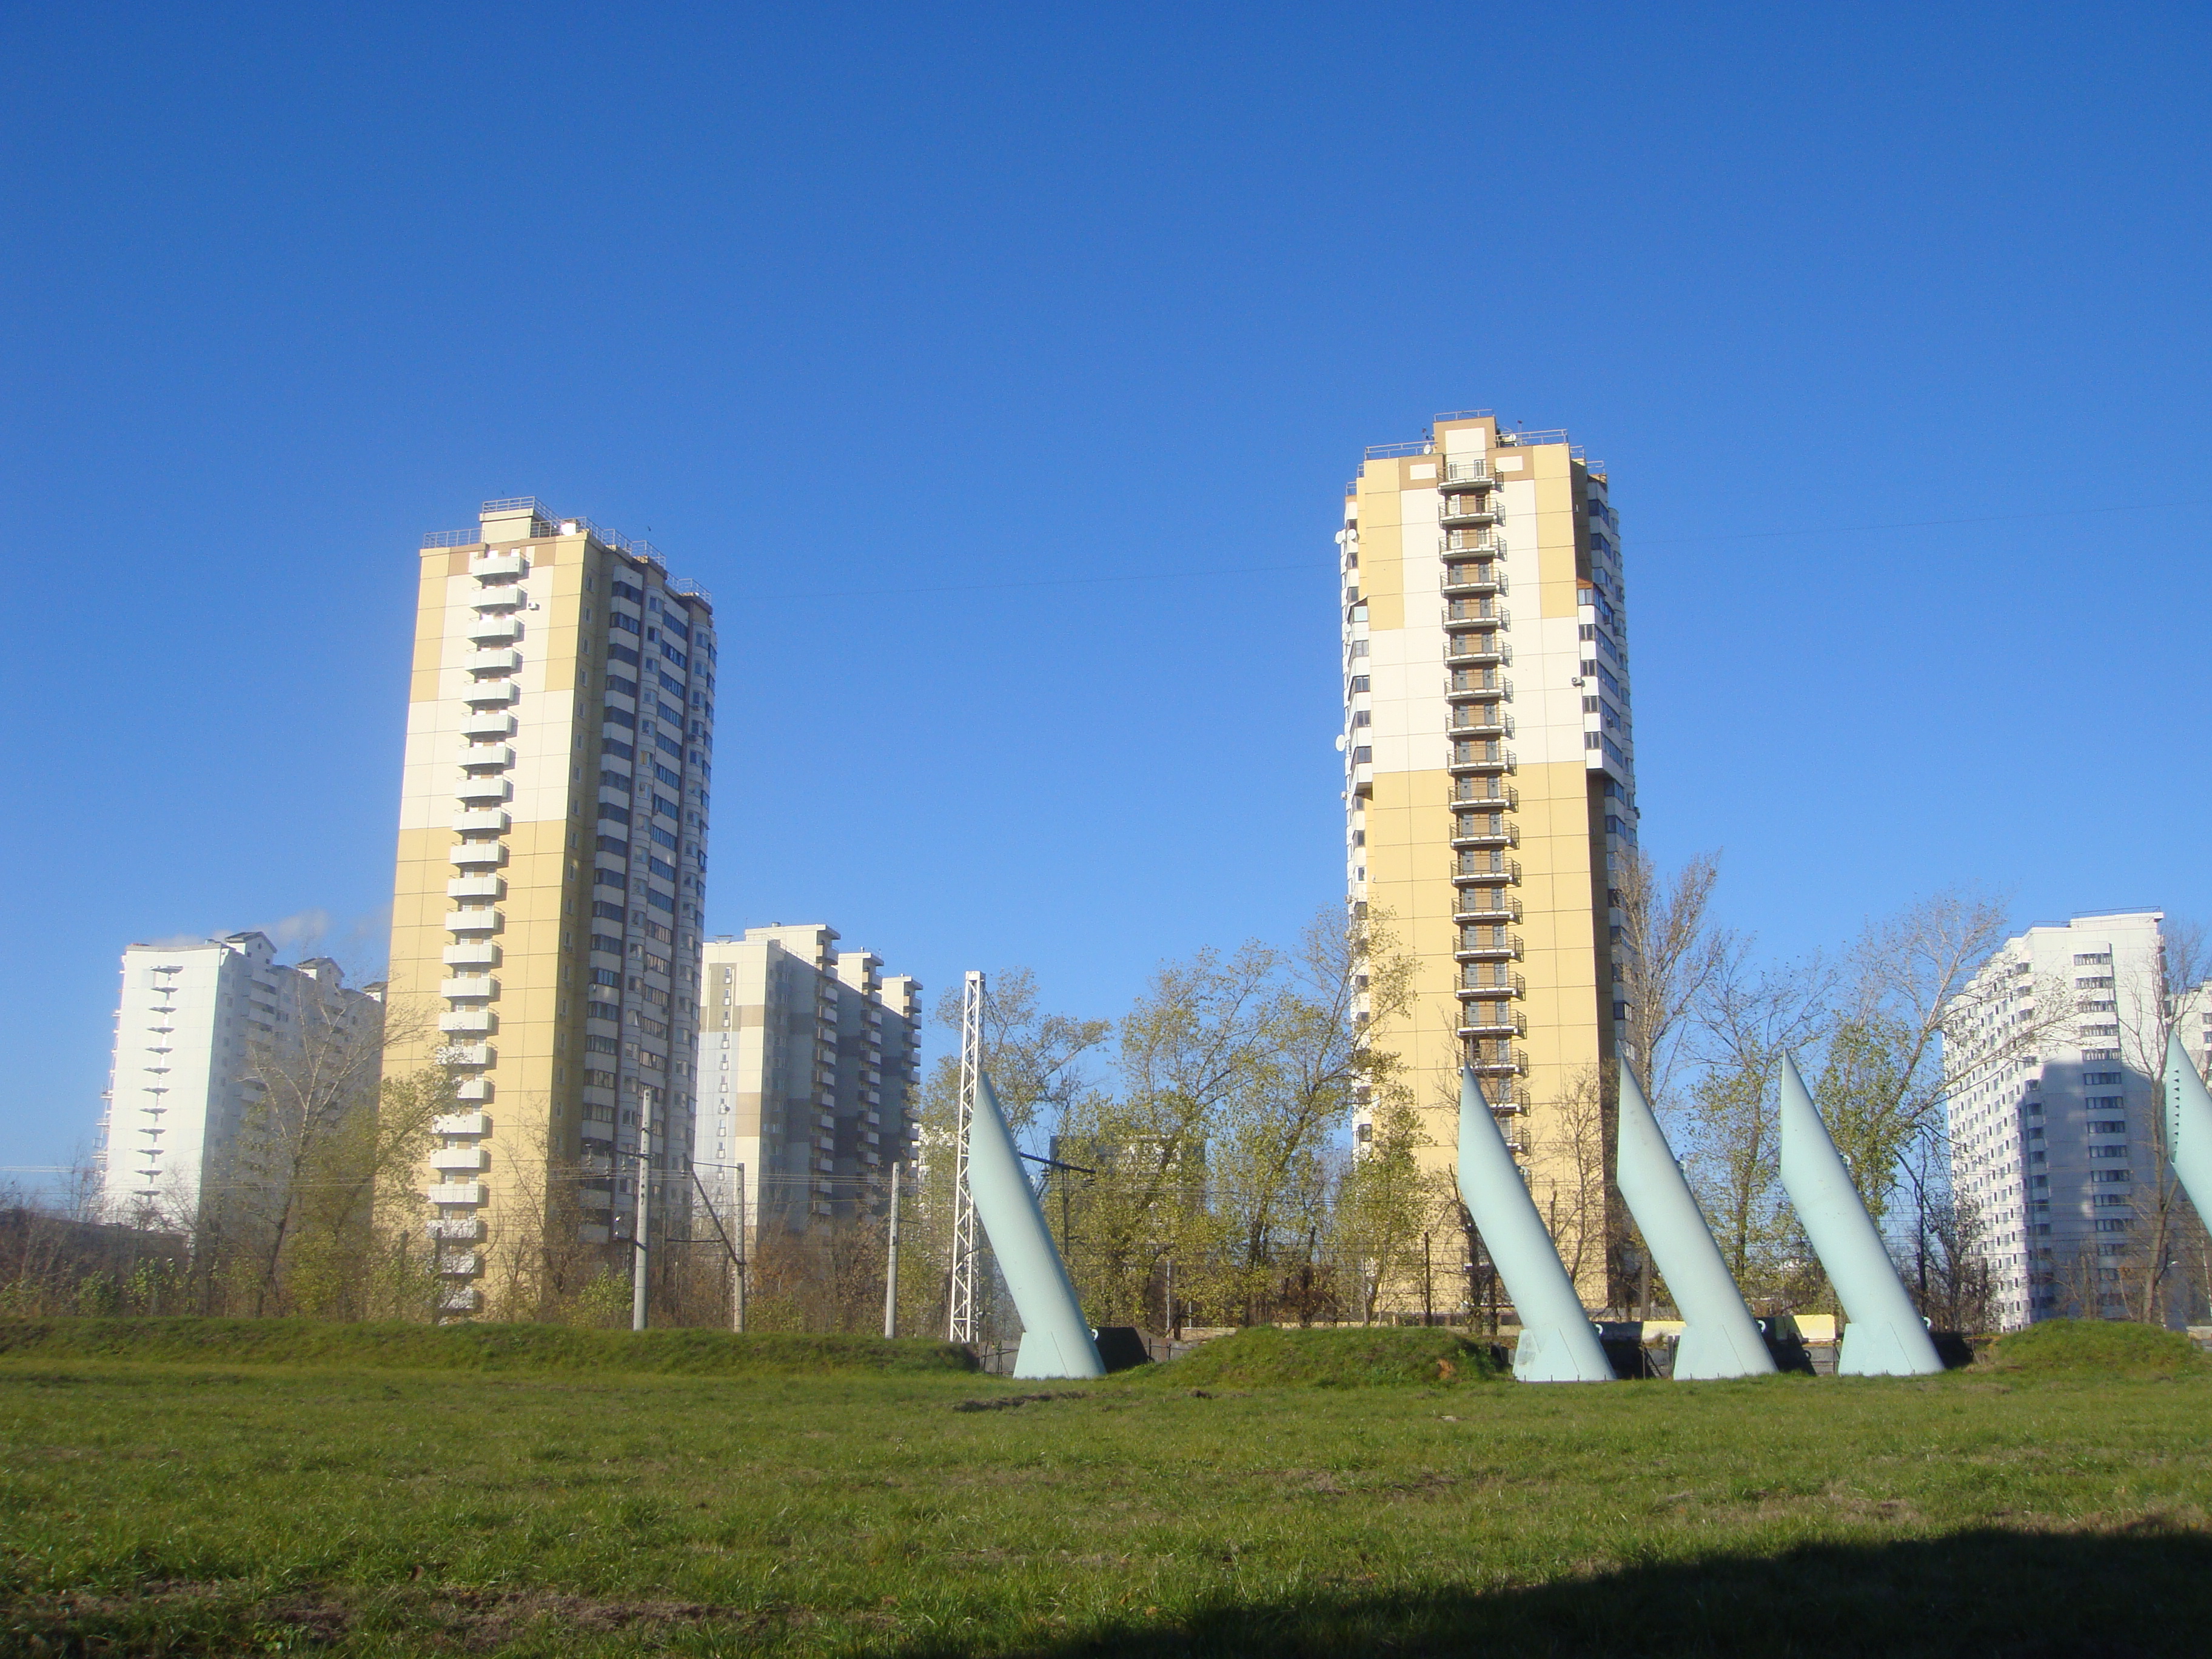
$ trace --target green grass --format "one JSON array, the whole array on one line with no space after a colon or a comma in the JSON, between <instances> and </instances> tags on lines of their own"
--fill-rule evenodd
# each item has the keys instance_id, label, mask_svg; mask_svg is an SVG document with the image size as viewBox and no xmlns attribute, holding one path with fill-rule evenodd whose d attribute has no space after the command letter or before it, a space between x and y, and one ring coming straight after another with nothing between
<instances>
[{"instance_id":1,"label":"green grass","mask_svg":"<svg viewBox=\"0 0 2212 1659\"><path fill-rule=\"evenodd\" d=\"M974 1371L975 1361L966 1349L942 1341L857 1336L769 1334L740 1335L709 1330L677 1329L642 1333L521 1324L474 1324L437 1328L416 1324L346 1324L307 1319L206 1319L176 1317L0 1320L0 1357L338 1368L650 1373L716 1376L810 1375L851 1370L892 1373Z\"/></svg>"},{"instance_id":2,"label":"green grass","mask_svg":"<svg viewBox=\"0 0 2212 1659\"><path fill-rule=\"evenodd\" d=\"M1998 1339L1986 1363L2008 1371L2142 1376L2197 1374L2212 1370L2212 1363L2185 1334L2140 1323L2052 1319Z\"/></svg>"},{"instance_id":3,"label":"green grass","mask_svg":"<svg viewBox=\"0 0 2212 1659\"><path fill-rule=\"evenodd\" d=\"M1165 1387L1176 1367L1148 1379L1049 1386L930 1370L714 1376L573 1365L340 1370L242 1363L137 1364L58 1352L53 1339L0 1356L0 1653L936 1656L1617 1654L2197 1654L2212 1619L2212 1377L1972 1370L1937 1378L1601 1386ZM960 1407L1043 1393L1004 1410Z\"/></svg>"},{"instance_id":4,"label":"green grass","mask_svg":"<svg viewBox=\"0 0 2212 1659\"><path fill-rule=\"evenodd\" d=\"M1212 1340L1171 1362L1128 1373L1129 1382L1146 1386L1307 1387L1336 1388L1452 1383L1498 1379L1510 1373L1494 1363L1490 1345L1442 1328L1364 1328L1286 1330L1263 1325Z\"/></svg>"}]
</instances>

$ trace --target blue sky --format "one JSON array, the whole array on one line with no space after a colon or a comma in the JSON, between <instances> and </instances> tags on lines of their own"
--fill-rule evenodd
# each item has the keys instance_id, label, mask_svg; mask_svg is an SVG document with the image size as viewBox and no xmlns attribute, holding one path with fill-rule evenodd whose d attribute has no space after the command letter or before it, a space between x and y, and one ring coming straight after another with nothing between
<instances>
[{"instance_id":1,"label":"blue sky","mask_svg":"<svg viewBox=\"0 0 2212 1659\"><path fill-rule=\"evenodd\" d=\"M328 915L323 947L369 967L390 878L415 551L422 532L469 524L481 497L525 493L653 542L715 592L724 644L711 926L823 919L939 990L967 966L1028 963L1072 1011L1114 1012L1163 957L1294 931L1340 884L1332 548L1340 490L1365 444L1416 437L1434 412L1472 407L1572 434L1609 465L1627 552L1645 846L1662 860L1723 848L1725 914L1779 952L1832 942L1920 892L1966 879L2011 893L2023 919L2139 903L2208 917L2203 760L2209 19L2202 8L1310 7L112 6L7 10L1 471L14 546L7 627L9 963L0 1006L0 1164L56 1163L87 1144L105 1080L118 952L129 940Z\"/></svg>"}]
</instances>

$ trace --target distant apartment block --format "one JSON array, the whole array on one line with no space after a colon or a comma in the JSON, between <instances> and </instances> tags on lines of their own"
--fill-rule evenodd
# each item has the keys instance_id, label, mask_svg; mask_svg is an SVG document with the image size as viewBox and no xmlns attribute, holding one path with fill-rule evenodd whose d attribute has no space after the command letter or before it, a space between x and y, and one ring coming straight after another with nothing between
<instances>
[{"instance_id":1,"label":"distant apartment block","mask_svg":"<svg viewBox=\"0 0 2212 1659\"><path fill-rule=\"evenodd\" d=\"M750 1233L757 1240L773 1228L793 1231L869 1210L887 1192L890 1168L911 1158L920 1061L921 985L908 976L882 975L880 960L866 951L836 949L837 932L817 925L761 927L707 943L698 1057L701 1104L692 1154L703 1182L726 1221L742 1196Z\"/></svg>"},{"instance_id":2,"label":"distant apartment block","mask_svg":"<svg viewBox=\"0 0 2212 1659\"><path fill-rule=\"evenodd\" d=\"M2160 1177L2155 1133L2166 1030L2179 1030L2200 1071L2206 1062L2208 1000L2203 988L2166 1004L2161 912L2083 915L2063 925L2036 926L2008 942L1976 978L1946 1031L1947 1062L1955 1080L1948 1104L1953 1190L1970 1201L1982 1229L1981 1256L1991 1273L1996 1322L2008 1329L2058 1315L2092 1316L2117 1310L2122 1261L2138 1250Z\"/></svg>"},{"instance_id":3,"label":"distant apartment block","mask_svg":"<svg viewBox=\"0 0 2212 1659\"><path fill-rule=\"evenodd\" d=\"M381 987L349 989L337 964L321 957L279 966L272 941L256 931L182 944L131 945L124 952L110 1083L100 1136L103 1210L111 1219L191 1231L211 1185L245 1179L234 1159L270 1093L269 1071L294 1066L310 1046L331 1036L364 1035L382 1018Z\"/></svg>"},{"instance_id":4,"label":"distant apartment block","mask_svg":"<svg viewBox=\"0 0 2212 1659\"><path fill-rule=\"evenodd\" d=\"M666 1180L661 1224L687 1225L689 1181L680 1167L691 1135L700 947L708 828L716 658L712 605L697 585L668 574L657 550L524 497L484 502L477 526L427 537L422 546L391 943L392 996L426 1032L394 1046L389 1065L401 1073L438 1060L455 1069L462 1110L442 1120L428 1187L446 1312L476 1310L489 1253L530 1250L556 1224L599 1244L629 1236L636 1211L636 1163L583 1168L585 1131L634 1126L648 1110L657 1128L653 1170Z\"/></svg>"},{"instance_id":5,"label":"distant apartment block","mask_svg":"<svg viewBox=\"0 0 2212 1659\"><path fill-rule=\"evenodd\" d=\"M1346 884L1355 913L1379 915L1419 963L1418 1003L1408 1017L1376 1017L1376 1042L1401 1057L1429 1129L1425 1162L1447 1167L1453 1154L1460 1067L1474 1066L1588 1299L1606 1302L1608 1184L1599 1171L1569 1166L1598 1145L1611 1108L1607 1073L1630 1006L1613 872L1637 836L1626 611L1619 526L1606 477L1563 433L1514 433L1482 412L1438 417L1422 440L1370 448L1345 501L1340 557ZM1363 1109L1354 1131L1364 1140L1372 1127Z\"/></svg>"}]
</instances>

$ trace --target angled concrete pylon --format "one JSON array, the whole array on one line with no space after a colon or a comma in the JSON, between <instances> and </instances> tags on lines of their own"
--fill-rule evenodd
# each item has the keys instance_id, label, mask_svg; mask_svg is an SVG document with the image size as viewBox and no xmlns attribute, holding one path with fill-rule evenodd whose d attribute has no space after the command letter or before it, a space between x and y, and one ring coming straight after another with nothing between
<instances>
[{"instance_id":1,"label":"angled concrete pylon","mask_svg":"<svg viewBox=\"0 0 2212 1659\"><path fill-rule=\"evenodd\" d=\"M1457 1169L1460 1191L1522 1322L1513 1361L1516 1379L1530 1382L1613 1381L1613 1372L1492 1113L1472 1068L1462 1069Z\"/></svg>"},{"instance_id":2,"label":"angled concrete pylon","mask_svg":"<svg viewBox=\"0 0 2212 1659\"><path fill-rule=\"evenodd\" d=\"M1838 1375L1929 1375L1944 1370L1924 1322L1914 1309L1893 1264L1793 1061L1785 1052L1780 1076L1780 1177L1812 1247L1836 1291L1847 1320L1837 1368Z\"/></svg>"},{"instance_id":3,"label":"angled concrete pylon","mask_svg":"<svg viewBox=\"0 0 2212 1659\"><path fill-rule=\"evenodd\" d=\"M1012 1374L1017 1378L1096 1378L1106 1374L1073 1288L1021 1164L1015 1143L988 1077L979 1076L975 1107L969 1126L967 1169L974 1205L1024 1328Z\"/></svg>"},{"instance_id":4,"label":"angled concrete pylon","mask_svg":"<svg viewBox=\"0 0 2212 1659\"><path fill-rule=\"evenodd\" d=\"M1620 1066L1617 1152L1617 1182L1686 1326L1676 1348L1673 1376L1677 1380L1720 1379L1773 1374L1777 1369L1648 1102L1629 1066Z\"/></svg>"},{"instance_id":5,"label":"angled concrete pylon","mask_svg":"<svg viewBox=\"0 0 2212 1659\"><path fill-rule=\"evenodd\" d=\"M2170 1035L2165 1063L2164 1085L2166 1139L2169 1160L2199 1218L2212 1218L2212 1095L2191 1063L2178 1033Z\"/></svg>"}]
</instances>

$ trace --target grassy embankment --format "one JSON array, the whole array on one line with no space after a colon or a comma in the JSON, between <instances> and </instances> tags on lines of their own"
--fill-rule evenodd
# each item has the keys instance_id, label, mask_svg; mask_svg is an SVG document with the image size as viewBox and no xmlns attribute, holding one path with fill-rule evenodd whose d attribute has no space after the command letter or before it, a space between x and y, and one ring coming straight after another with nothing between
<instances>
[{"instance_id":1,"label":"grassy embankment","mask_svg":"<svg viewBox=\"0 0 2212 1659\"><path fill-rule=\"evenodd\" d=\"M202 1343L197 1363L137 1364L97 1357L115 1328L64 1321L36 1341L0 1334L0 1651L416 1652L1134 1655L1357 1652L2199 1653L2212 1613L2212 1375L2182 1347L2066 1363L2104 1334L2007 1342L1996 1365L1933 1379L1531 1388L1483 1379L1429 1334L1327 1333L1346 1349L1324 1364L1296 1335L1236 1338L1163 1371L1092 1385L1019 1384L863 1358L804 1375L728 1339L669 1333L725 1357L684 1375L656 1364L392 1366L401 1346L326 1336L298 1367L258 1364Z\"/></svg>"}]
</instances>

